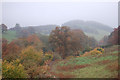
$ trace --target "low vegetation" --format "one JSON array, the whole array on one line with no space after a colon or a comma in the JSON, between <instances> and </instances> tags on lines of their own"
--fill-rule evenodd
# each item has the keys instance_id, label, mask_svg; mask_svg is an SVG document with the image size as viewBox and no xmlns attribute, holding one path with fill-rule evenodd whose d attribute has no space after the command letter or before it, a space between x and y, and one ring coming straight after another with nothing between
<instances>
[{"instance_id":1,"label":"low vegetation","mask_svg":"<svg viewBox=\"0 0 120 80\"><path fill-rule=\"evenodd\" d=\"M118 76L118 51L115 49L119 46L113 46L115 47L111 47L111 49L108 48L105 48L105 50L109 50L109 51L101 53L103 54L101 55L98 54L93 56L91 55L74 57L73 58L57 61L56 60L51 68L51 71L49 72L57 78L69 78L67 77L72 78L117 78ZM111 50L112 48L114 51L111 52Z\"/></svg>"}]
</instances>

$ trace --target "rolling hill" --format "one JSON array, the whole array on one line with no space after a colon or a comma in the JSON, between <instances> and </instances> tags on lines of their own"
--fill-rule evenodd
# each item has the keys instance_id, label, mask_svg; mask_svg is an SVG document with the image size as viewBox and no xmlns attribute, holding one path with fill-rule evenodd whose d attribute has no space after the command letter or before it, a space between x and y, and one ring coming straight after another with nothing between
<instances>
[{"instance_id":1,"label":"rolling hill","mask_svg":"<svg viewBox=\"0 0 120 80\"><path fill-rule=\"evenodd\" d=\"M71 28L72 29L79 29L83 30L86 35L93 37L98 41L102 39L105 35L109 35L110 33L110 31L111 33L113 29L110 27L101 23L93 21L89 21L77 20L73 20L66 22L61 25L62 26L67 26ZM36 33L40 33L49 35L52 30L55 29L56 26L60 26L58 25L42 25L38 26L30 26L33 27L35 29Z\"/></svg>"},{"instance_id":2,"label":"rolling hill","mask_svg":"<svg viewBox=\"0 0 120 80\"><path fill-rule=\"evenodd\" d=\"M35 29L36 33L39 33L49 35L51 31L55 29L56 26L60 26L58 25L53 25L49 24L51 25L46 25L34 26L29 26L32 27Z\"/></svg>"},{"instance_id":3,"label":"rolling hill","mask_svg":"<svg viewBox=\"0 0 120 80\"><path fill-rule=\"evenodd\" d=\"M105 35L109 35L113 30L112 28L108 26L98 22L93 21L89 21L77 20L72 20L67 22L66 22L61 25L62 26L67 26L71 28L72 29L79 29L83 30L84 33L88 36L94 37L97 41L101 40ZM20 28L25 29L29 27L32 27L35 31L37 33L48 35L49 35L51 31L55 29L56 26L60 26L59 25L51 24L47 25L33 26L22 27ZM9 34L8 35L9 31L5 34L3 34L4 39L5 37L6 39L7 37L10 42L13 38L14 40L14 37L11 37L10 34L13 34L13 32L9 32L11 33Z\"/></svg>"},{"instance_id":4,"label":"rolling hill","mask_svg":"<svg viewBox=\"0 0 120 80\"><path fill-rule=\"evenodd\" d=\"M111 33L113 29L110 27L106 25L102 24L98 22L92 21L88 21L76 20L72 20L67 22L66 22L61 25L64 26L68 26L72 29L80 29L84 31L86 35L90 36L95 37L95 39L99 41L100 39L104 37L104 35L109 35L110 31Z\"/></svg>"},{"instance_id":5,"label":"rolling hill","mask_svg":"<svg viewBox=\"0 0 120 80\"><path fill-rule=\"evenodd\" d=\"M16 31L11 31L9 30L5 32L2 34L2 37L8 40L8 42L10 42L15 39L17 38L16 35Z\"/></svg>"}]
</instances>

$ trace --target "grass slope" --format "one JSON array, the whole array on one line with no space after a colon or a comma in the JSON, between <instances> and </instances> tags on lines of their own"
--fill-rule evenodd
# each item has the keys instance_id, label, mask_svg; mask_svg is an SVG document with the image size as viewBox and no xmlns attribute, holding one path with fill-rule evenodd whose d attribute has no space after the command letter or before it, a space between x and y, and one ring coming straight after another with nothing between
<instances>
[{"instance_id":1,"label":"grass slope","mask_svg":"<svg viewBox=\"0 0 120 80\"><path fill-rule=\"evenodd\" d=\"M79 57L77 57L70 59L61 60L55 61L53 65L51 67L50 73L56 77L59 78L117 78L118 74L118 55L117 46L112 46L114 47L106 48L104 54L97 56L99 55L95 56Z\"/></svg>"},{"instance_id":2,"label":"grass slope","mask_svg":"<svg viewBox=\"0 0 120 80\"><path fill-rule=\"evenodd\" d=\"M16 39L16 31L9 31L11 30L4 32L2 36L2 37L6 39L10 42L15 39Z\"/></svg>"}]
</instances>

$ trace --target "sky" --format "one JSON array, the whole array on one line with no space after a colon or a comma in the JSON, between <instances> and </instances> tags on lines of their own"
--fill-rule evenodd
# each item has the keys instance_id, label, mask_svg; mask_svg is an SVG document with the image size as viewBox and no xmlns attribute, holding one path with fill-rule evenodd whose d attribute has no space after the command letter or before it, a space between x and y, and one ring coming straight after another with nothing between
<instances>
[{"instance_id":1,"label":"sky","mask_svg":"<svg viewBox=\"0 0 120 80\"><path fill-rule=\"evenodd\" d=\"M3 2L2 5L2 23L6 24L9 28L14 27L16 23L19 23L22 27L31 26L45 25L50 24L55 24L60 25L68 21L73 20L77 20L92 21L96 21L102 23L111 27L117 27L118 25L118 3L116 2Z\"/></svg>"}]
</instances>

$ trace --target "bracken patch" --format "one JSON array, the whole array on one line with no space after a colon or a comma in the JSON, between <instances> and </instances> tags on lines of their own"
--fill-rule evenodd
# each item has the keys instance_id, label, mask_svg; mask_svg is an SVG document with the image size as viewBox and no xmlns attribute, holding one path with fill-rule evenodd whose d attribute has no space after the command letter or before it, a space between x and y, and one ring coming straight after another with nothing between
<instances>
[{"instance_id":1,"label":"bracken patch","mask_svg":"<svg viewBox=\"0 0 120 80\"><path fill-rule=\"evenodd\" d=\"M62 73L60 73L50 72L50 73L58 78L75 78L75 75L68 74L66 75Z\"/></svg>"},{"instance_id":2,"label":"bracken patch","mask_svg":"<svg viewBox=\"0 0 120 80\"><path fill-rule=\"evenodd\" d=\"M109 69L111 71L118 71L118 61L114 61L116 62L111 63L111 65L106 66L106 69Z\"/></svg>"},{"instance_id":3,"label":"bracken patch","mask_svg":"<svg viewBox=\"0 0 120 80\"><path fill-rule=\"evenodd\" d=\"M97 62L97 64L101 65L106 64L110 62L110 60L105 60Z\"/></svg>"},{"instance_id":4,"label":"bracken patch","mask_svg":"<svg viewBox=\"0 0 120 80\"><path fill-rule=\"evenodd\" d=\"M90 66L90 64L86 64L82 65L77 65L73 66L73 65L61 66L57 66L57 70L67 71L71 71L75 69L79 69L84 68Z\"/></svg>"}]
</instances>

